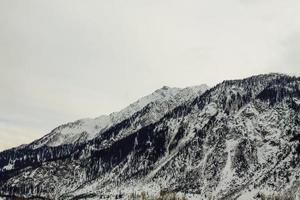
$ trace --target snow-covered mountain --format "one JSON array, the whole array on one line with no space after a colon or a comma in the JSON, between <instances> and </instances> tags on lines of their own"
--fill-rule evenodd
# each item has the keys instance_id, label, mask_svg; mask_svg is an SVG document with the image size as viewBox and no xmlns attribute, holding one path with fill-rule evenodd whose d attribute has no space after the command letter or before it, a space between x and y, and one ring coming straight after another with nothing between
<instances>
[{"instance_id":1,"label":"snow-covered mountain","mask_svg":"<svg viewBox=\"0 0 300 200\"><path fill-rule=\"evenodd\" d=\"M294 199L300 199L300 78L279 74L268 74L250 77L245 79L225 81L199 95L184 98L195 89L187 89L180 95L175 94L166 101L151 101L126 117L93 135L92 139L74 143L66 142L62 145L49 145L50 143L38 146L30 145L15 149L11 149L0 153L0 195L5 196L31 197L49 199L100 199L108 197L115 198L115 194L123 194L117 197L128 199L131 194L145 191L151 194L167 188L169 191L186 193L188 198L195 199L264 199L264 195L282 195ZM182 101L176 105L172 103Z\"/></svg>"},{"instance_id":2,"label":"snow-covered mountain","mask_svg":"<svg viewBox=\"0 0 300 200\"><path fill-rule=\"evenodd\" d=\"M34 148L40 147L44 145L51 146L57 146L65 144L69 144L77 142L82 142L87 141L92 139L114 125L124 120L130 118L134 114L141 110L150 104L150 103L155 104L155 108L150 111L151 116L146 116L149 118L145 118L143 125L146 125L157 120L169 111L179 105L198 96L207 90L208 86L203 84L198 86L188 87L183 89L179 88L173 88L165 86L157 90L151 94L144 97L131 104L127 107L118 112L111 113L110 115L103 115L93 119L88 118L79 120L62 125L56 128L42 138L34 142L30 145Z\"/></svg>"}]
</instances>

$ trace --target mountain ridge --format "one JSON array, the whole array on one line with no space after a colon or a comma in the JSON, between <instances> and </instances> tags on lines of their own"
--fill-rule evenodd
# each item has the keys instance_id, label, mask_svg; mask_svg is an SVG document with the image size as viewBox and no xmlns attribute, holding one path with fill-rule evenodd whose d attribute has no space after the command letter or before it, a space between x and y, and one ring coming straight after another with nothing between
<instances>
[{"instance_id":1,"label":"mountain ridge","mask_svg":"<svg viewBox=\"0 0 300 200\"><path fill-rule=\"evenodd\" d=\"M300 151L300 113L300 78L279 74L266 74L239 80L225 81L207 90L202 94L168 111L154 122L146 124L140 128L135 128L134 121L140 122L143 116L148 116L157 105L152 103L129 118L113 126L92 140L82 143L51 147L46 146L35 149L30 149L0 153L0 177L3 181L0 187L0 194L11 195L19 195L24 197L37 196L52 199L74 199L84 194L92 195L89 199L96 199L103 195L114 195L122 191L126 196L134 190L139 191L157 192L162 188L167 188L171 191L191 194L190 199L206 199L213 197L220 199L260 199L259 195L263 193L271 194L282 193L295 194L299 199ZM11 160L19 161L16 170L3 170ZM26 160L25 155L32 158Z\"/></svg>"},{"instance_id":2,"label":"mountain ridge","mask_svg":"<svg viewBox=\"0 0 300 200\"><path fill-rule=\"evenodd\" d=\"M172 88L167 86L163 86L162 88L158 89L152 93L139 99L125 108L117 112L114 112L108 115L102 115L98 117L94 118L87 118L78 120L61 125L52 130L50 133L39 139L30 144L33 148L37 148L44 145L51 146L56 146L70 143L79 142L92 139L110 127L131 116L142 109L150 103L162 103L167 101L172 98L176 98L179 104L200 94L209 88L204 84L197 86L193 86L181 89L182 88ZM189 90L189 93L185 92ZM176 106L175 103L174 101L174 106Z\"/></svg>"}]
</instances>

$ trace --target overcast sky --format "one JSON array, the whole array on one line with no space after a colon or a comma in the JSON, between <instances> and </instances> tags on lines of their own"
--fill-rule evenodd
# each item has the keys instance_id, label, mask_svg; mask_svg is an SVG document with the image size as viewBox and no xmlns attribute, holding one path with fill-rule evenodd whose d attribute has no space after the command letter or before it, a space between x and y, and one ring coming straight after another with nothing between
<instances>
[{"instance_id":1,"label":"overcast sky","mask_svg":"<svg viewBox=\"0 0 300 200\"><path fill-rule=\"evenodd\" d=\"M164 85L182 87L206 83L211 86L225 79L243 78L255 74L274 72L281 72L299 76L300 70L300 0L294 0L154 0L6 0L0 0L0 150L31 141L46 134L58 125L81 118L97 116L119 110L138 98L147 94Z\"/></svg>"}]
</instances>

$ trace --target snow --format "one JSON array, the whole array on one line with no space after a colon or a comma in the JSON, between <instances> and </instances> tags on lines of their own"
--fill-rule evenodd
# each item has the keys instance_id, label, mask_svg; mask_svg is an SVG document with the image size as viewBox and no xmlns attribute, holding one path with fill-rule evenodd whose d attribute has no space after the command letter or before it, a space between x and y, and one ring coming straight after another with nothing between
<instances>
[{"instance_id":1,"label":"snow","mask_svg":"<svg viewBox=\"0 0 300 200\"><path fill-rule=\"evenodd\" d=\"M230 187L230 183L234 178L234 173L232 170L232 166L231 160L234 153L234 150L238 143L238 141L233 139L231 139L226 141L226 147L225 152L227 152L227 159L226 164L222 172L222 174L221 179L217 188L217 189L216 193L220 192L221 189L225 189L229 187Z\"/></svg>"},{"instance_id":2,"label":"snow","mask_svg":"<svg viewBox=\"0 0 300 200\"><path fill-rule=\"evenodd\" d=\"M150 134L156 134L158 130L168 130L162 133L164 137L164 152L152 163L147 165L147 156L151 154L151 145L155 146L155 140L151 141L142 140L140 146L146 145L141 149L134 149L122 158L122 163L117 163L105 172L105 162L99 158L99 166L93 165L100 174L85 183L85 170L80 177L70 181L73 189L56 187L56 193L67 192L73 196L90 193L103 194L110 194L114 200L114 194L124 193L128 195L134 192L139 193L144 191L155 197L162 187L184 188L181 191L186 191L221 197L226 196L230 199L249 200L254 199L258 192L262 192L267 195L272 194L277 190L288 191L298 191L293 189L299 185L299 167L291 167L291 162L295 160L295 142L290 142L290 135L286 131L292 128L295 133L299 132L299 125L294 123L295 119L294 110L284 103L273 106L256 98L254 93L252 101L238 106L230 101L232 94L244 94L247 90L238 84L232 86L228 83L229 87L220 87L210 93L207 99L201 102L205 106L192 106L190 111L183 115L179 112L171 116L162 117L168 109L181 104L192 105L186 102L197 96L198 90L194 88L183 89L164 87L130 105L125 109L107 116L102 116L95 119L83 119L57 130L57 142L62 143L70 142L83 132L87 132L86 139L93 138L102 130L125 118L130 117L133 113L146 106L149 112L132 119L130 127L122 129L117 137L108 138L105 144L107 148L114 142L151 122L156 122L154 130L150 129ZM20 176L37 180L38 171L31 170L26 176ZM202 195L186 194L187 198L193 200L205 199ZM183 138L179 139L175 137L180 127L184 127ZM77 170L90 168L82 168L79 164L71 171L72 177L76 177ZM59 183L69 179L56 176L49 178ZM263 89L263 82L255 84L255 92ZM170 144L177 139L175 149L168 151ZM13 177L11 183L23 180L19 177ZM90 158L88 154L79 161L88 161ZM102 148L91 146L84 150L89 152L88 148L98 150ZM137 137L129 143L138 145ZM290 178L289 183L285 182L286 177ZM225 112L224 107L232 110ZM149 149L146 144L151 144ZM151 102L150 106L147 102Z\"/></svg>"},{"instance_id":3,"label":"snow","mask_svg":"<svg viewBox=\"0 0 300 200\"><path fill-rule=\"evenodd\" d=\"M255 200L255 198L254 198L258 191L253 189L254 190L244 192L241 194L242 195L238 197L237 200Z\"/></svg>"},{"instance_id":4,"label":"snow","mask_svg":"<svg viewBox=\"0 0 300 200\"><path fill-rule=\"evenodd\" d=\"M153 168L155 169L150 172L152 173L149 173L146 179L147 180L151 180L162 167L173 158L176 154L177 153L174 153L171 155L166 156L159 161L156 167Z\"/></svg>"},{"instance_id":5,"label":"snow","mask_svg":"<svg viewBox=\"0 0 300 200\"><path fill-rule=\"evenodd\" d=\"M213 116L217 114L217 111L218 113L216 102L215 104L214 102L210 104L205 107L204 110L205 114L207 114L209 116Z\"/></svg>"},{"instance_id":6,"label":"snow","mask_svg":"<svg viewBox=\"0 0 300 200\"><path fill-rule=\"evenodd\" d=\"M15 166L11 163L10 163L2 168L5 170L12 170L14 167Z\"/></svg>"},{"instance_id":7,"label":"snow","mask_svg":"<svg viewBox=\"0 0 300 200\"><path fill-rule=\"evenodd\" d=\"M300 99L294 98L293 97L293 101L298 105L300 105Z\"/></svg>"},{"instance_id":8,"label":"snow","mask_svg":"<svg viewBox=\"0 0 300 200\"><path fill-rule=\"evenodd\" d=\"M46 140L38 140L33 146L37 148L44 145L53 146L60 146L58 145L73 143L77 141L84 141L93 139L106 130L110 127L128 118L137 112L141 110L150 103L154 103L158 107L162 106L162 108L153 110L149 115L148 122L156 121L158 117L162 117L167 110L169 106L168 104L172 104L172 107L175 107L180 104L191 99L193 99L208 89L208 86L203 84L198 86L189 87L181 89L182 88L174 88L165 86L157 90L151 94L141 98L136 101L118 112L114 112L109 115L103 115L94 119L90 118L81 119L58 127L49 134L45 136ZM136 129L142 128L141 126L137 126ZM119 137L125 137L121 133ZM150 119L153 118L154 120Z\"/></svg>"}]
</instances>

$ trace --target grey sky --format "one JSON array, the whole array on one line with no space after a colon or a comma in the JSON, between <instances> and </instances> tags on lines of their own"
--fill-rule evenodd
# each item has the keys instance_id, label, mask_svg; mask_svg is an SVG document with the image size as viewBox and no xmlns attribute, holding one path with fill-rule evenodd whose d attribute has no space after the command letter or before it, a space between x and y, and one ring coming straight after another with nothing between
<instances>
[{"instance_id":1,"label":"grey sky","mask_svg":"<svg viewBox=\"0 0 300 200\"><path fill-rule=\"evenodd\" d=\"M119 110L138 98L149 93L163 85L182 87L205 83L212 85L225 79L240 78L259 73L280 72L296 75L300 74L300 0L212 0L208 1L200 0L80 0L0 0L0 82L1 86L0 111L0 150L31 141L47 133L57 125L85 117L93 117Z\"/></svg>"}]
</instances>

